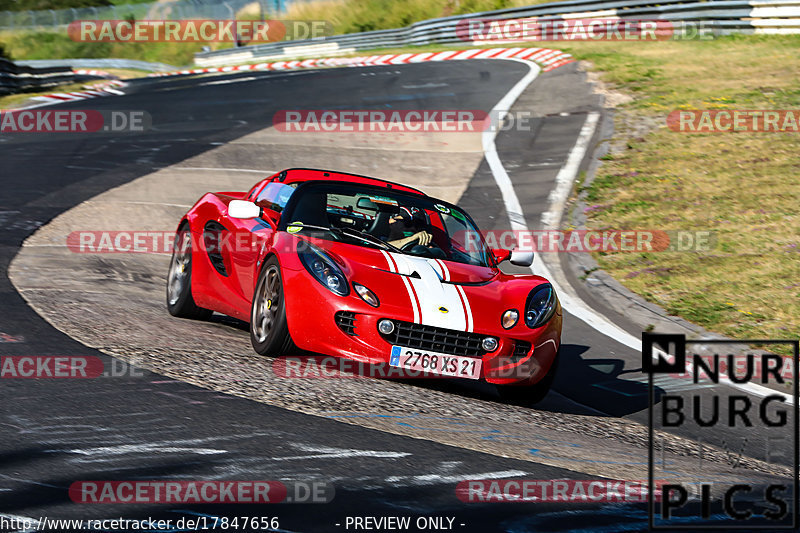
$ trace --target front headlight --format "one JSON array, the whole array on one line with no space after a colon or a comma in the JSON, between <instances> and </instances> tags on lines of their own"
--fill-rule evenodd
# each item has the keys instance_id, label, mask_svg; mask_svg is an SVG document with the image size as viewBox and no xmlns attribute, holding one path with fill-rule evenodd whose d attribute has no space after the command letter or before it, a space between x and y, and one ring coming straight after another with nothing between
<instances>
[{"instance_id":1,"label":"front headlight","mask_svg":"<svg viewBox=\"0 0 800 533\"><path fill-rule=\"evenodd\" d=\"M550 284L543 284L531 291L526 301L525 312L525 322L528 327L533 328L539 328L552 318L557 306L557 298L555 292Z\"/></svg>"},{"instance_id":2,"label":"front headlight","mask_svg":"<svg viewBox=\"0 0 800 533\"><path fill-rule=\"evenodd\" d=\"M302 249L298 254L301 261L310 274L329 290L340 296L347 296L349 293L349 285L344 275L341 270L330 257L321 250L310 243L306 242Z\"/></svg>"}]
</instances>

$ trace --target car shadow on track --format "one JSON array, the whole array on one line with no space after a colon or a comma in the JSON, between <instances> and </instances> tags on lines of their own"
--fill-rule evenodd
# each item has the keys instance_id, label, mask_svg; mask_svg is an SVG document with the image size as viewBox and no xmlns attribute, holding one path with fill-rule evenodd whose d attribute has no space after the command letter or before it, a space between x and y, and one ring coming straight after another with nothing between
<instances>
[{"instance_id":1,"label":"car shadow on track","mask_svg":"<svg viewBox=\"0 0 800 533\"><path fill-rule=\"evenodd\" d=\"M561 358L559 371L554 380L553 391L579 404L594 410L596 415L620 417L648 409L649 396L647 377L640 368L625 370L625 362L618 358L587 359L581 356L590 349L587 345L561 344ZM654 391L654 399L659 399L664 390L656 387Z\"/></svg>"},{"instance_id":2,"label":"car shadow on track","mask_svg":"<svg viewBox=\"0 0 800 533\"><path fill-rule=\"evenodd\" d=\"M207 321L211 323L229 327L243 331L249 332L249 323L226 315L215 312Z\"/></svg>"},{"instance_id":3,"label":"car shadow on track","mask_svg":"<svg viewBox=\"0 0 800 533\"><path fill-rule=\"evenodd\" d=\"M587 359L582 356L589 351L590 346L575 344L562 344L560 348L560 362L551 391L538 403L518 403L517 405L543 411L594 416L622 417L648 409L648 385L646 377L641 368L625 370L625 362L618 358ZM500 403L507 403L499 396L496 386L483 382L441 378L413 379L375 378L385 379L413 386L461 396ZM209 322L249 332L249 323L215 313ZM387 375L387 368L379 370L369 364L367 369L361 369L365 376ZM298 350L289 357L330 357L322 354ZM655 386L654 397L657 402L664 391Z\"/></svg>"},{"instance_id":4,"label":"car shadow on track","mask_svg":"<svg viewBox=\"0 0 800 533\"><path fill-rule=\"evenodd\" d=\"M640 369L626 370L624 361L616 358L596 359L585 359L581 356L589 350L589 346L573 344L561 344L559 367L551 390L545 398L537 403L522 403L518 405L536 410L572 414L621 417L647 409L649 396L646 376ZM445 379L416 379L412 380L396 380L409 385L503 404L496 387L488 383ZM654 395L656 402L664 391L656 386Z\"/></svg>"}]
</instances>

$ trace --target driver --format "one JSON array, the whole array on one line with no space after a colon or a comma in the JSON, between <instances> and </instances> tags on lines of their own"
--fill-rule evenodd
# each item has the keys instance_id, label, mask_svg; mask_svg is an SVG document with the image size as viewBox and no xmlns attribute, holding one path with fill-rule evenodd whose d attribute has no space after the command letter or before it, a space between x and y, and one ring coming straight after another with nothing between
<instances>
[{"instance_id":1,"label":"driver","mask_svg":"<svg viewBox=\"0 0 800 533\"><path fill-rule=\"evenodd\" d=\"M431 233L420 228L427 228L427 222L424 212L415 207L400 207L400 212L389 220L390 233L389 234L388 243L396 247L401 249L411 243L416 241L416 247L422 247L426 249L432 244L433 237Z\"/></svg>"}]
</instances>

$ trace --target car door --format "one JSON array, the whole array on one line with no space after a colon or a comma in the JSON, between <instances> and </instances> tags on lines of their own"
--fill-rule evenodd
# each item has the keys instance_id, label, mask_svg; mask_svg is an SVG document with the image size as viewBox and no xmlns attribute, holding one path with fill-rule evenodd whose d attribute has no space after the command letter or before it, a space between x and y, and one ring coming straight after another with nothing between
<instances>
[{"instance_id":1,"label":"car door","mask_svg":"<svg viewBox=\"0 0 800 533\"><path fill-rule=\"evenodd\" d=\"M268 183L259 193L253 201L262 208L263 213L261 217L253 219L234 219L236 239L233 243L231 257L237 281L242 293L248 300L252 298L258 273L257 257L263 246L274 237L274 225L276 225L285 206L295 189L295 184L289 185L278 182Z\"/></svg>"}]
</instances>

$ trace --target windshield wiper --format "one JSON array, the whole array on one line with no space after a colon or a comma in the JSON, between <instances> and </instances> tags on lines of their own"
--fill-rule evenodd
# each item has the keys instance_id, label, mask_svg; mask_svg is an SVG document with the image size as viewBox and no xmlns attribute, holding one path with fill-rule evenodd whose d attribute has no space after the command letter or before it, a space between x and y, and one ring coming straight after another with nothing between
<instances>
[{"instance_id":1,"label":"windshield wiper","mask_svg":"<svg viewBox=\"0 0 800 533\"><path fill-rule=\"evenodd\" d=\"M314 229L318 230L329 231L339 236L343 235L353 238L361 239L367 242L381 246L394 252L403 254L406 253L393 245L381 240L373 235L353 230L345 230L344 228L328 227L317 225L301 223L289 223L286 228L294 226L306 229Z\"/></svg>"}]
</instances>

